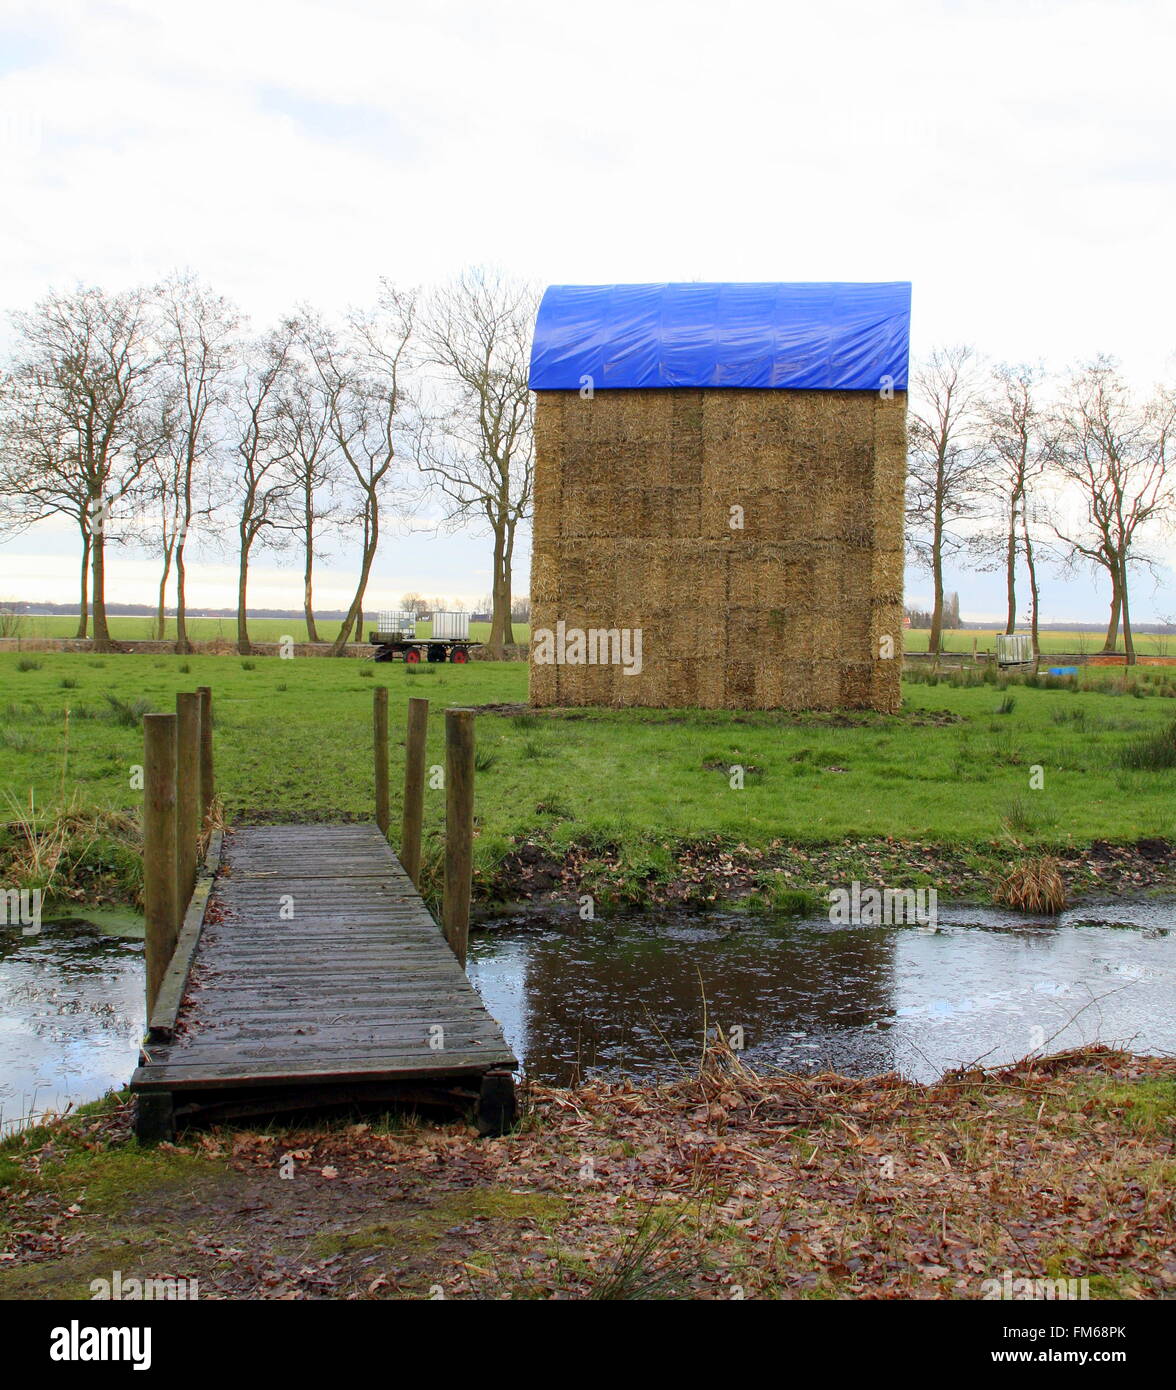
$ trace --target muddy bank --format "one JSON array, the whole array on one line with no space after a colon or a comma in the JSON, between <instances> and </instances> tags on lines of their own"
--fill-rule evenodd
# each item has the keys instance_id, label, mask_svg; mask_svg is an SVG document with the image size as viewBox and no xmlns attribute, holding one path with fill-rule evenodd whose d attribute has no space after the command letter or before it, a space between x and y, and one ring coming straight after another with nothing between
<instances>
[{"instance_id":1,"label":"muddy bank","mask_svg":"<svg viewBox=\"0 0 1176 1390\"><path fill-rule=\"evenodd\" d=\"M990 903L997 883L1010 868L1033 854L1048 853L1058 860L1068 899L1176 893L1176 846L1166 838L1148 837L1127 844L1098 840L1086 846L1028 846L1002 839L978 844L945 845L898 839L848 839L826 844L794 844L779 839L759 849L715 837L664 843L673 866L656 870L641 867L639 849L626 852L619 844L574 843L564 850L537 838L519 839L498 863L475 869L474 907L485 916L507 903L523 903L540 912L573 904L585 893L593 895L598 911L630 907L704 910L737 901L800 914L821 909L831 888L857 881L864 887L935 887L941 902ZM141 908L141 839L137 816L95 811L83 816L68 832L55 868L50 900L58 911L85 905ZM25 826L14 823L0 837L0 880L22 883L31 848ZM427 897L440 892L440 857L426 864L423 889ZM259 808L255 819L269 823L306 819L299 811L280 816ZM247 812L238 818L245 823L254 818Z\"/></svg>"},{"instance_id":2,"label":"muddy bank","mask_svg":"<svg viewBox=\"0 0 1176 1390\"><path fill-rule=\"evenodd\" d=\"M704 908L751 897L769 887L773 895L791 888L814 904L824 902L829 888L857 881L864 887L935 886L941 901L989 903L1000 875L1032 853L1047 852L1058 860L1070 901L1096 896L1129 896L1176 891L1176 845L1164 838L1145 838L1121 845L1098 839L1088 846L1028 847L1005 840L976 845L939 845L899 839L847 839L827 844L797 845L778 840L763 848L751 848L715 838L672 845L674 869L656 873L636 868L618 845L575 845L561 852L535 838L518 843L494 872L481 875L475 889L483 901L524 902L540 909L572 903L587 892L607 905Z\"/></svg>"}]
</instances>

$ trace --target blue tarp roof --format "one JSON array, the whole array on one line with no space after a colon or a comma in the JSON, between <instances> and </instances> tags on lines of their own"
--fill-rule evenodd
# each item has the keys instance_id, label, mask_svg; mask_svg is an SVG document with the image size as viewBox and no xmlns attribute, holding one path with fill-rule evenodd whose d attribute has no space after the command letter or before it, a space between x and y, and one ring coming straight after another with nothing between
<instances>
[{"instance_id":1,"label":"blue tarp roof","mask_svg":"<svg viewBox=\"0 0 1176 1390\"><path fill-rule=\"evenodd\" d=\"M628 388L723 388L877 390L889 376L896 391L907 388L911 283L722 283L712 282L548 287L541 302L534 337L529 380L532 390L579 390L589 376L594 390Z\"/></svg>"}]
</instances>

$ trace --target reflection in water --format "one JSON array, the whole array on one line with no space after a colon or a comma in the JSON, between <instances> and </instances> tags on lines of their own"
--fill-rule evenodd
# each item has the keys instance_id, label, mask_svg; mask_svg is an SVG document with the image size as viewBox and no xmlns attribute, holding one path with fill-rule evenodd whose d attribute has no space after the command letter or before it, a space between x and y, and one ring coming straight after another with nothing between
<instances>
[{"instance_id":1,"label":"reflection in water","mask_svg":"<svg viewBox=\"0 0 1176 1390\"><path fill-rule=\"evenodd\" d=\"M1170 905L1142 904L1071 912L1058 921L1028 927L1022 918L995 912L940 911L941 930L835 928L824 922L763 923L732 915L556 923L503 928L472 937L469 973L531 1076L561 1085L589 1073L675 1076L697 1061L704 996L710 1025L743 1028L746 1060L759 1069L805 1071L826 1067L859 1076L892 1069L926 1081L961 1063L1008 1063L1035 1048L1054 1050L1096 1041L1127 1044L1142 1052L1176 1052L1176 913ZM125 1084L134 1066L143 1023L142 942L101 932L89 923L48 923L39 937L0 931L0 1125L9 1128L39 1113L85 1102Z\"/></svg>"},{"instance_id":2,"label":"reflection in water","mask_svg":"<svg viewBox=\"0 0 1176 1390\"><path fill-rule=\"evenodd\" d=\"M857 1076L894 1069L920 1081L933 1079L955 1065L1007 1063L1037 1048L1052 1051L1097 1041L1128 1044L1140 1051L1176 1051L1176 1023L1172 1009L1176 946L1172 908L1141 905L1113 913L1131 926L1024 925L1024 919L993 912L941 911L939 932L902 928L844 929L818 921L761 925L723 914L699 919L554 924L549 920L537 930L501 929L473 938L470 975L531 1076L558 1085L587 1074L677 1074L697 1061L704 1001L710 1026L743 1028L746 1062L759 1069L805 1071L830 1068ZM1109 920L1087 908L1082 921Z\"/></svg>"},{"instance_id":3,"label":"reflection in water","mask_svg":"<svg viewBox=\"0 0 1176 1390\"><path fill-rule=\"evenodd\" d=\"M106 935L87 923L45 923L40 935L26 937L12 930L0 931L0 1129L8 1130L42 1114L89 1101L126 1084L133 1069L143 1026L142 942Z\"/></svg>"}]
</instances>

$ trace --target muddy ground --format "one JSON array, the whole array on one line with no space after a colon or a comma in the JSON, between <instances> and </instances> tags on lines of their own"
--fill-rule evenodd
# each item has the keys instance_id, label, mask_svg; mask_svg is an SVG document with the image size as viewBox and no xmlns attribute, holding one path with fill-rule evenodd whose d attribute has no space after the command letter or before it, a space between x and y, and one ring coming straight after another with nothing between
<instances>
[{"instance_id":1,"label":"muddy ground","mask_svg":"<svg viewBox=\"0 0 1176 1390\"><path fill-rule=\"evenodd\" d=\"M1176 1062L1094 1048L999 1071L953 1074L928 1087L887 1076L857 1081L835 1076L761 1078L716 1048L700 1073L665 1086L591 1084L574 1090L530 1089L519 1131L500 1139L479 1139L466 1123L432 1124L410 1117L345 1117L311 1127L221 1130L185 1134L177 1145L142 1151L132 1139L130 1105L123 1099L8 1141L0 1151L0 1299L89 1298L93 1280L172 1277L198 1281L199 1297L264 1299L503 1298L983 1298L1002 1277L1085 1280L1090 1298L1169 1298L1176 1295L1173 1182L1176 1177Z\"/></svg>"}]
</instances>

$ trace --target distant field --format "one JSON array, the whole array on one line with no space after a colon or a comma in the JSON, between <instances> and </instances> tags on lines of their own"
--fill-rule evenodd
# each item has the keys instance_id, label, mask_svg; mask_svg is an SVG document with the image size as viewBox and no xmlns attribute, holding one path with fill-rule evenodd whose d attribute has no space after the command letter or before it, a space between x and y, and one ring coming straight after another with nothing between
<instances>
[{"instance_id":1,"label":"distant field","mask_svg":"<svg viewBox=\"0 0 1176 1390\"><path fill-rule=\"evenodd\" d=\"M1104 630L1042 632L1039 644L1043 653L1096 653L1102 650ZM287 635L298 641L306 641L306 625L302 619L258 618L249 622L250 637L257 641L276 641ZM32 615L24 619L19 635L27 637L73 637L77 627L77 618ZM193 640L236 641L236 624L232 618L189 618L187 627ZM974 638L979 652L994 649L997 630L968 630L945 632L942 645L945 652L971 652ZM155 636L155 619L141 616L113 616L108 620L113 638L125 640L152 640ZM1138 634L1135 647L1139 654L1176 656L1176 634ZM928 647L928 630L912 630L904 633L904 650L924 653ZM335 619L318 623L319 640L333 641L342 625ZM486 641L489 635L489 623L474 623L470 626L471 640ZM515 642L528 643L530 632L528 624L514 624ZM364 621L364 639L375 623L374 610ZM430 633L429 623L417 624L417 636L426 638ZM166 638L175 639L175 619L167 620Z\"/></svg>"},{"instance_id":2,"label":"distant field","mask_svg":"<svg viewBox=\"0 0 1176 1390\"><path fill-rule=\"evenodd\" d=\"M1043 653L1092 654L1102 651L1106 630L1086 630L1049 631L1040 633L1040 648ZM974 639L979 651L994 650L996 634L1002 629L982 630L968 629L943 633L942 650L947 652L971 653ZM1135 650L1142 655L1176 655L1176 634L1141 634L1135 636ZM925 630L907 630L904 635L904 648L910 652L927 652L929 632ZM1124 650L1121 638L1117 650Z\"/></svg>"},{"instance_id":3,"label":"distant field","mask_svg":"<svg viewBox=\"0 0 1176 1390\"><path fill-rule=\"evenodd\" d=\"M249 636L256 641L277 641L287 635L298 641L307 641L306 623L302 619L274 618L256 618L249 621ZM77 617L31 615L23 619L19 635L23 637L67 638L76 635ZM154 640L156 636L156 621L151 617L114 615L108 621L112 637L117 640L133 641ZM223 640L231 642L236 640L237 632L235 619L192 617L187 624L189 635L195 641ZM322 620L317 623L319 640L334 641L342 625L338 620ZM471 640L484 641L489 637L490 624L472 622L470 626ZM528 624L516 624L513 631L517 642L529 641ZM365 639L376 622L374 611L365 617L363 635ZM169 619L166 624L165 639L174 639L176 635L175 619ZM430 623L417 624L417 636L430 636Z\"/></svg>"}]
</instances>

